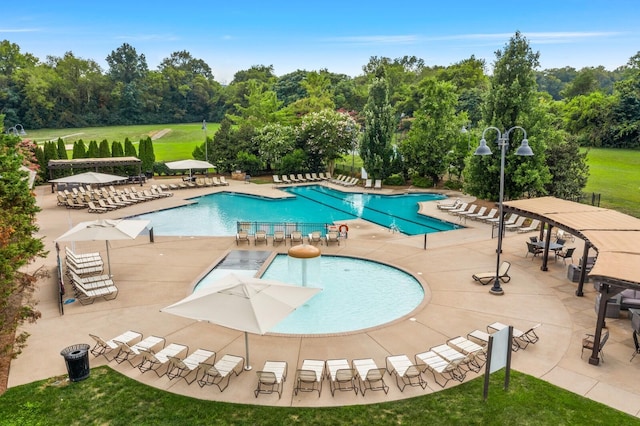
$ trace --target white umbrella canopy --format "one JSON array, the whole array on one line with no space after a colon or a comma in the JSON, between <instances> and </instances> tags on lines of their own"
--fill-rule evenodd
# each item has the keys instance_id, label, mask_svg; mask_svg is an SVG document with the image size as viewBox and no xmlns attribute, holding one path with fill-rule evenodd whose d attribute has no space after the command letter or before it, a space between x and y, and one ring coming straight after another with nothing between
<instances>
[{"instance_id":1,"label":"white umbrella canopy","mask_svg":"<svg viewBox=\"0 0 640 426\"><path fill-rule=\"evenodd\" d=\"M189 169L189 174L191 177L191 169L205 169L214 168L216 167L209 162L200 160L189 159L187 160L182 160L164 163L169 168L175 170L184 170Z\"/></svg>"},{"instance_id":2,"label":"white umbrella canopy","mask_svg":"<svg viewBox=\"0 0 640 426\"><path fill-rule=\"evenodd\" d=\"M148 220L133 220L121 219L117 220L103 219L97 219L99 220L81 222L59 237L55 240L56 242L79 241L100 241L104 240L106 243L109 274L111 275L110 259L109 252L109 240L121 240L134 239L152 222Z\"/></svg>"},{"instance_id":3,"label":"white umbrella canopy","mask_svg":"<svg viewBox=\"0 0 640 426\"><path fill-rule=\"evenodd\" d=\"M59 183L67 183L90 184L102 184L115 182L125 180L127 180L127 177L101 173L93 172L87 172L74 175L68 176L61 178L51 180L48 182Z\"/></svg>"},{"instance_id":4,"label":"white umbrella canopy","mask_svg":"<svg viewBox=\"0 0 640 426\"><path fill-rule=\"evenodd\" d=\"M321 290L320 288L304 287L286 284L273 280L266 280L250 277L245 277L230 273L209 287L197 290L187 297L169 306L165 307L161 311L184 317L213 323L245 332L245 338L247 369L250 369L247 333L264 334L279 322Z\"/></svg>"}]
</instances>

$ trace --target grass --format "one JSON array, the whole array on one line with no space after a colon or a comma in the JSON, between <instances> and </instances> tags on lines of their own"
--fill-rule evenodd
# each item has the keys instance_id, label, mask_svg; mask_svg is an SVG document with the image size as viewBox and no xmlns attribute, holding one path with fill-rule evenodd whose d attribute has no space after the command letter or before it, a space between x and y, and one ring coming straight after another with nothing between
<instances>
[{"instance_id":1,"label":"grass","mask_svg":"<svg viewBox=\"0 0 640 426\"><path fill-rule=\"evenodd\" d=\"M524 374L512 371L509 391L505 392L502 387L504 377L501 372L492 375L488 401L482 400L483 378L478 378L449 389L424 396L403 400L377 404L323 408L285 408L236 404L199 400L167 392L139 383L107 367L92 368L90 377L80 382L71 383L60 377L11 388L0 399L0 424L5 425L69 425L73 424L148 425L197 425L201 424L270 425L293 424L316 425L379 425L420 424L453 425L491 424L502 425L640 424L639 419ZM209 388L202 392L215 392Z\"/></svg>"},{"instance_id":2,"label":"grass","mask_svg":"<svg viewBox=\"0 0 640 426\"><path fill-rule=\"evenodd\" d=\"M92 140L99 142L105 139L109 141L123 141L127 136L135 145L142 138L153 135L165 129L171 129L168 133L153 142L157 161L169 161L192 158L193 149L204 142L204 133L199 122L185 124L169 124L99 127L68 129L53 129L27 130L27 137L39 142L63 137L68 145L81 138L86 143ZM588 152L587 160L590 168L590 175L585 191L601 194L601 206L614 209L636 217L640 217L640 150L597 149L591 148ZM359 157L348 154L336 162L340 173L349 173L353 164L354 171L358 172L363 163ZM219 129L219 124L207 122L207 134L210 138Z\"/></svg>"},{"instance_id":3,"label":"grass","mask_svg":"<svg viewBox=\"0 0 640 426\"><path fill-rule=\"evenodd\" d=\"M601 207L611 208L636 217L640 217L640 151L636 150L608 149L589 149L587 158L590 170L590 176L585 191L591 193L601 193Z\"/></svg>"}]
</instances>

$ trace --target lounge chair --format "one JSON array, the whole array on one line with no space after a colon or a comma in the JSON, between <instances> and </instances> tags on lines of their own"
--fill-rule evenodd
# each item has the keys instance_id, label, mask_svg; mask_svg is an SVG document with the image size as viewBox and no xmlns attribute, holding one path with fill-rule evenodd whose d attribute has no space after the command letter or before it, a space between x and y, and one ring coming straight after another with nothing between
<instances>
[{"instance_id":1,"label":"lounge chair","mask_svg":"<svg viewBox=\"0 0 640 426\"><path fill-rule=\"evenodd\" d=\"M467 359L460 364L475 372L479 372L486 361L486 354L485 347L478 344L462 336L457 336L457 337L447 340L446 344L467 357Z\"/></svg>"},{"instance_id":2,"label":"lounge chair","mask_svg":"<svg viewBox=\"0 0 640 426\"><path fill-rule=\"evenodd\" d=\"M396 355L392 356L387 356L385 362L387 371L391 376L395 375L397 385L401 392L402 392L407 385L414 386L419 386L423 389L425 389L427 385L426 381L423 378L419 367L412 362L406 355Z\"/></svg>"},{"instance_id":3,"label":"lounge chair","mask_svg":"<svg viewBox=\"0 0 640 426\"><path fill-rule=\"evenodd\" d=\"M585 349L593 351L595 341L594 340L595 336L592 334L588 334L582 339L582 344L581 359ZM609 337L609 332L607 329L603 335L602 333L598 351L599 355L604 359L603 348ZM630 359L633 360L633 357ZM635 352L634 355L635 357Z\"/></svg>"},{"instance_id":4,"label":"lounge chair","mask_svg":"<svg viewBox=\"0 0 640 426\"><path fill-rule=\"evenodd\" d=\"M330 179L322 172L318 172L318 176L321 180L325 180Z\"/></svg>"},{"instance_id":5,"label":"lounge chair","mask_svg":"<svg viewBox=\"0 0 640 426\"><path fill-rule=\"evenodd\" d=\"M109 211L109 209L97 206L96 207L93 201L89 201L88 204L88 212L91 213L105 213Z\"/></svg>"},{"instance_id":6,"label":"lounge chair","mask_svg":"<svg viewBox=\"0 0 640 426\"><path fill-rule=\"evenodd\" d=\"M539 323L524 332L514 327L513 330L513 345L515 345L521 349L525 349L530 344L535 344L539 339L535 331L539 327L542 325ZM509 326L499 322L495 322L487 326L488 332L501 330Z\"/></svg>"},{"instance_id":7,"label":"lounge chair","mask_svg":"<svg viewBox=\"0 0 640 426\"><path fill-rule=\"evenodd\" d=\"M108 360L107 354L119 348L119 344L116 342L125 342L128 344L132 344L134 340L142 339L143 334L135 331L129 330L109 340L104 340L97 335L89 334L89 335L95 342L95 346L89 351L96 357L103 355Z\"/></svg>"},{"instance_id":8,"label":"lounge chair","mask_svg":"<svg viewBox=\"0 0 640 426\"><path fill-rule=\"evenodd\" d=\"M260 393L269 394L276 392L279 396L281 398L283 387L286 380L288 367L287 362L283 361L266 361L262 370L255 372L257 373L258 381L257 387L254 392L256 399Z\"/></svg>"},{"instance_id":9,"label":"lounge chair","mask_svg":"<svg viewBox=\"0 0 640 426\"><path fill-rule=\"evenodd\" d=\"M309 234L308 239L310 244L314 244L321 243L322 239L322 236L320 231L313 231Z\"/></svg>"},{"instance_id":10,"label":"lounge chair","mask_svg":"<svg viewBox=\"0 0 640 426\"><path fill-rule=\"evenodd\" d=\"M523 226L517 229L518 234L519 233L524 233L533 231L537 230L540 224L540 220L538 219L533 219L528 226Z\"/></svg>"},{"instance_id":11,"label":"lounge chair","mask_svg":"<svg viewBox=\"0 0 640 426\"><path fill-rule=\"evenodd\" d=\"M284 231L280 230L276 230L275 232L274 230L273 240L272 242L275 247L275 245L276 243L280 243L285 242L285 235Z\"/></svg>"},{"instance_id":12,"label":"lounge chair","mask_svg":"<svg viewBox=\"0 0 640 426\"><path fill-rule=\"evenodd\" d=\"M66 202L66 207L69 209L83 209L88 207L87 205L78 201L73 200L72 198L67 197Z\"/></svg>"},{"instance_id":13,"label":"lounge chair","mask_svg":"<svg viewBox=\"0 0 640 426\"><path fill-rule=\"evenodd\" d=\"M225 176L221 176L219 177L221 185L225 186L229 186L229 182L226 180Z\"/></svg>"},{"instance_id":14,"label":"lounge chair","mask_svg":"<svg viewBox=\"0 0 640 426\"><path fill-rule=\"evenodd\" d=\"M136 367L143 373L152 370L160 377L166 373L170 366L169 357L179 357L188 354L188 346L174 343L172 343L155 353L152 349L141 348L143 358L141 363ZM159 372L163 367L166 367L161 375Z\"/></svg>"},{"instance_id":15,"label":"lounge chair","mask_svg":"<svg viewBox=\"0 0 640 426\"><path fill-rule=\"evenodd\" d=\"M301 182L305 182L307 181L306 177L305 179L301 173L298 173L296 176L297 180Z\"/></svg>"},{"instance_id":16,"label":"lounge chair","mask_svg":"<svg viewBox=\"0 0 640 426\"><path fill-rule=\"evenodd\" d=\"M65 249L66 257L66 261L74 264L74 266L81 267L103 266L104 263L99 252L80 255L76 254L67 247Z\"/></svg>"},{"instance_id":17,"label":"lounge chair","mask_svg":"<svg viewBox=\"0 0 640 426\"><path fill-rule=\"evenodd\" d=\"M360 384L360 388L363 396L365 396L366 390L376 391L381 390L387 395L389 388L384 381L383 377L385 372L385 368L379 368L373 359L369 358L367 359L356 359L352 361L352 365L355 371Z\"/></svg>"},{"instance_id":18,"label":"lounge chair","mask_svg":"<svg viewBox=\"0 0 640 426\"><path fill-rule=\"evenodd\" d=\"M465 217L475 212L478 206L474 204L471 204L466 210L455 213L452 214L456 214L454 215L461 217Z\"/></svg>"},{"instance_id":19,"label":"lounge chair","mask_svg":"<svg viewBox=\"0 0 640 426\"><path fill-rule=\"evenodd\" d=\"M222 184L219 179L220 178L213 176L211 179L213 186L222 186Z\"/></svg>"},{"instance_id":20,"label":"lounge chair","mask_svg":"<svg viewBox=\"0 0 640 426\"><path fill-rule=\"evenodd\" d=\"M290 180L286 175L282 175L282 181L286 184L290 184L294 182Z\"/></svg>"},{"instance_id":21,"label":"lounge chair","mask_svg":"<svg viewBox=\"0 0 640 426\"><path fill-rule=\"evenodd\" d=\"M505 224L505 229L509 231L515 231L520 228L523 227L524 222L527 218L524 216L519 216L516 221L512 223Z\"/></svg>"},{"instance_id":22,"label":"lounge chair","mask_svg":"<svg viewBox=\"0 0 640 426\"><path fill-rule=\"evenodd\" d=\"M468 364L473 360L473 356L465 354L452 347L445 343L446 344L437 345L429 349L447 361L451 362L458 363L461 369L466 368L467 370L471 370Z\"/></svg>"},{"instance_id":23,"label":"lounge chair","mask_svg":"<svg viewBox=\"0 0 640 426\"><path fill-rule=\"evenodd\" d=\"M222 393L228 386L233 372L237 376L244 370L244 358L239 356L227 354L213 365L203 363L203 367L206 368L204 376L197 381L201 388L207 385L216 385Z\"/></svg>"},{"instance_id":24,"label":"lounge chair","mask_svg":"<svg viewBox=\"0 0 640 426\"><path fill-rule=\"evenodd\" d=\"M454 215L458 214L457 213L465 211L469 205L470 204L466 203L462 202L464 203L460 203L460 205L454 209L447 210L448 213Z\"/></svg>"},{"instance_id":25,"label":"lounge chair","mask_svg":"<svg viewBox=\"0 0 640 426\"><path fill-rule=\"evenodd\" d=\"M466 215L466 218L469 219L475 220L480 217L481 217L485 214L487 207L483 206L475 213L473 213Z\"/></svg>"},{"instance_id":26,"label":"lounge chair","mask_svg":"<svg viewBox=\"0 0 640 426\"><path fill-rule=\"evenodd\" d=\"M324 179L320 177L315 173L311 173L312 180L317 181L323 180Z\"/></svg>"},{"instance_id":27,"label":"lounge chair","mask_svg":"<svg viewBox=\"0 0 640 426\"><path fill-rule=\"evenodd\" d=\"M296 175L292 173L292 174L289 175L290 182L291 181L295 183L297 183L302 182L295 176Z\"/></svg>"},{"instance_id":28,"label":"lounge chair","mask_svg":"<svg viewBox=\"0 0 640 426\"><path fill-rule=\"evenodd\" d=\"M424 365L422 372L429 370L432 374L436 383L443 388L451 380L456 380L460 382L464 381L466 374L460 367L460 361L448 361L436 353L430 350L426 352L417 354L415 356L416 365L420 366ZM445 381L442 383L438 382L438 376Z\"/></svg>"},{"instance_id":29,"label":"lounge chair","mask_svg":"<svg viewBox=\"0 0 640 426\"><path fill-rule=\"evenodd\" d=\"M487 285L495 281L496 276L496 272L483 272L481 273L477 273L471 276L475 281L479 282L483 285ZM503 283L507 283L510 281L510 277L508 274L511 265L508 261L503 261L498 271L498 277Z\"/></svg>"},{"instance_id":30,"label":"lounge chair","mask_svg":"<svg viewBox=\"0 0 640 426\"><path fill-rule=\"evenodd\" d=\"M327 375L330 382L330 388L332 396L334 395L336 390L345 391L354 391L357 396L358 388L356 380L356 372L349 364L347 359L333 359L326 361Z\"/></svg>"},{"instance_id":31,"label":"lounge chair","mask_svg":"<svg viewBox=\"0 0 640 426\"><path fill-rule=\"evenodd\" d=\"M257 230L254 235L254 245L258 245L259 243L263 243L268 244L267 238L267 234L265 230Z\"/></svg>"},{"instance_id":32,"label":"lounge chair","mask_svg":"<svg viewBox=\"0 0 640 426\"><path fill-rule=\"evenodd\" d=\"M170 363L166 373L167 377L171 380L175 378L184 378L188 385L196 380L200 370L205 371L201 368L203 363L208 365L215 364L216 352L203 349L198 349L186 358L182 359L172 356L168 356ZM193 376L193 379L189 380L189 376Z\"/></svg>"},{"instance_id":33,"label":"lounge chair","mask_svg":"<svg viewBox=\"0 0 640 426\"><path fill-rule=\"evenodd\" d=\"M85 289L90 290L94 290L103 287L107 287L115 285L112 279L107 275L90 276L86 277L81 277L76 274L72 271L69 271L69 276L74 286L81 286Z\"/></svg>"},{"instance_id":34,"label":"lounge chair","mask_svg":"<svg viewBox=\"0 0 640 426\"><path fill-rule=\"evenodd\" d=\"M315 181L317 179L312 178L312 177L309 173L305 173L305 175L304 176L306 181L311 182Z\"/></svg>"},{"instance_id":35,"label":"lounge chair","mask_svg":"<svg viewBox=\"0 0 640 426\"><path fill-rule=\"evenodd\" d=\"M309 392L318 391L318 396L320 397L322 389L322 384L325 366L325 360L304 359L301 368L296 371L296 376L294 388L294 394L296 395L300 392Z\"/></svg>"},{"instance_id":36,"label":"lounge chair","mask_svg":"<svg viewBox=\"0 0 640 426\"><path fill-rule=\"evenodd\" d=\"M250 245L250 243L248 231L240 230L236 235L236 245L239 245L241 241L242 242L245 242Z\"/></svg>"},{"instance_id":37,"label":"lounge chair","mask_svg":"<svg viewBox=\"0 0 640 426\"><path fill-rule=\"evenodd\" d=\"M141 355L143 350L154 349L160 346L160 344L163 349L167 341L162 337L155 336L151 335L131 346L127 343L113 339L115 343L119 345L118 352L113 359L119 364L125 361L128 361L132 367L137 367L138 364L134 364L133 361Z\"/></svg>"},{"instance_id":38,"label":"lounge chair","mask_svg":"<svg viewBox=\"0 0 640 426\"><path fill-rule=\"evenodd\" d=\"M367 189L372 189L373 185L373 183L372 179L366 179L365 182L364 188Z\"/></svg>"},{"instance_id":39,"label":"lounge chair","mask_svg":"<svg viewBox=\"0 0 640 426\"><path fill-rule=\"evenodd\" d=\"M336 231L328 231L325 237L325 242L327 246L331 243L336 243L340 245L339 237L339 233Z\"/></svg>"},{"instance_id":40,"label":"lounge chair","mask_svg":"<svg viewBox=\"0 0 640 426\"><path fill-rule=\"evenodd\" d=\"M118 294L118 288L114 285L103 286L92 288L81 283L74 282L74 286L76 297L82 305L92 304L96 299L101 297L107 300L112 300L116 298Z\"/></svg>"},{"instance_id":41,"label":"lounge chair","mask_svg":"<svg viewBox=\"0 0 640 426\"><path fill-rule=\"evenodd\" d=\"M71 262L67 261L66 264L67 271L68 273L72 272L80 276L100 274L103 272L103 265L97 266L76 265Z\"/></svg>"},{"instance_id":42,"label":"lounge chair","mask_svg":"<svg viewBox=\"0 0 640 426\"><path fill-rule=\"evenodd\" d=\"M505 217L504 225L505 224L514 223L517 219L519 215L514 213L512 213L507 217ZM500 215L498 214L495 218L489 219L486 220L487 223L496 224L498 224L500 219Z\"/></svg>"},{"instance_id":43,"label":"lounge chair","mask_svg":"<svg viewBox=\"0 0 640 426\"><path fill-rule=\"evenodd\" d=\"M498 211L498 209L494 208L493 208L486 214L482 216L475 218L474 219L478 221L486 221L490 219L494 218Z\"/></svg>"},{"instance_id":44,"label":"lounge chair","mask_svg":"<svg viewBox=\"0 0 640 426\"><path fill-rule=\"evenodd\" d=\"M290 243L291 245L298 244L302 244L303 242L303 237L301 232L299 231L292 231L290 235Z\"/></svg>"},{"instance_id":45,"label":"lounge chair","mask_svg":"<svg viewBox=\"0 0 640 426\"><path fill-rule=\"evenodd\" d=\"M276 184L281 184L283 183L282 179L281 181L278 175L273 175L273 183Z\"/></svg>"},{"instance_id":46,"label":"lounge chair","mask_svg":"<svg viewBox=\"0 0 640 426\"><path fill-rule=\"evenodd\" d=\"M460 198L456 199L453 202L443 203L438 202L437 207L440 210L453 210L459 208L462 203L460 199L458 199Z\"/></svg>"},{"instance_id":47,"label":"lounge chair","mask_svg":"<svg viewBox=\"0 0 640 426\"><path fill-rule=\"evenodd\" d=\"M374 183L374 189L381 190L382 188L382 180L380 179L376 179Z\"/></svg>"}]
</instances>

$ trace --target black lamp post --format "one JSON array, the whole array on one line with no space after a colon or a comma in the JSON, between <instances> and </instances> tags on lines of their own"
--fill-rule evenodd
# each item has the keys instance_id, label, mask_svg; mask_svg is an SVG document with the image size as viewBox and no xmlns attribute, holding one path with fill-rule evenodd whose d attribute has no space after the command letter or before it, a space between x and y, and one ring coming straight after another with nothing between
<instances>
[{"instance_id":1,"label":"black lamp post","mask_svg":"<svg viewBox=\"0 0 640 426\"><path fill-rule=\"evenodd\" d=\"M504 228L503 199L504 197L504 175L506 150L509 144L509 136L512 131L519 128L524 133L524 137L519 148L518 148L515 155L524 156L533 156L534 154L529 146L525 129L519 126L515 126L502 133L497 127L488 127L483 131L480 145L473 154L476 155L491 155L492 153L485 140L485 133L489 130L494 130L498 133L497 143L501 150L500 179L499 202L499 221L496 272L495 280L489 293L496 295L503 295L504 292L500 285L499 271L500 269L500 258L502 247L502 243Z\"/></svg>"},{"instance_id":2,"label":"black lamp post","mask_svg":"<svg viewBox=\"0 0 640 426\"><path fill-rule=\"evenodd\" d=\"M205 161L208 161L208 152L207 133L206 120L203 120L202 125L202 130L204 131L205 141Z\"/></svg>"}]
</instances>

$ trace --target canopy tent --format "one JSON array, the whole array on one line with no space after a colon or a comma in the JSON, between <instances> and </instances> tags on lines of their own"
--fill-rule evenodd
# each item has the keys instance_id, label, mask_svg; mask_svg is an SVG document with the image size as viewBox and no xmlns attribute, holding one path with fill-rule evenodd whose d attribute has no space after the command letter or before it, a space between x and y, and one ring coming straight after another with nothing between
<instances>
[{"instance_id":1,"label":"canopy tent","mask_svg":"<svg viewBox=\"0 0 640 426\"><path fill-rule=\"evenodd\" d=\"M204 169L215 168L215 166L210 163L206 161L197 160L191 159L182 160L164 163L167 167L173 170L189 170L189 177L192 173L192 169Z\"/></svg>"}]
</instances>

